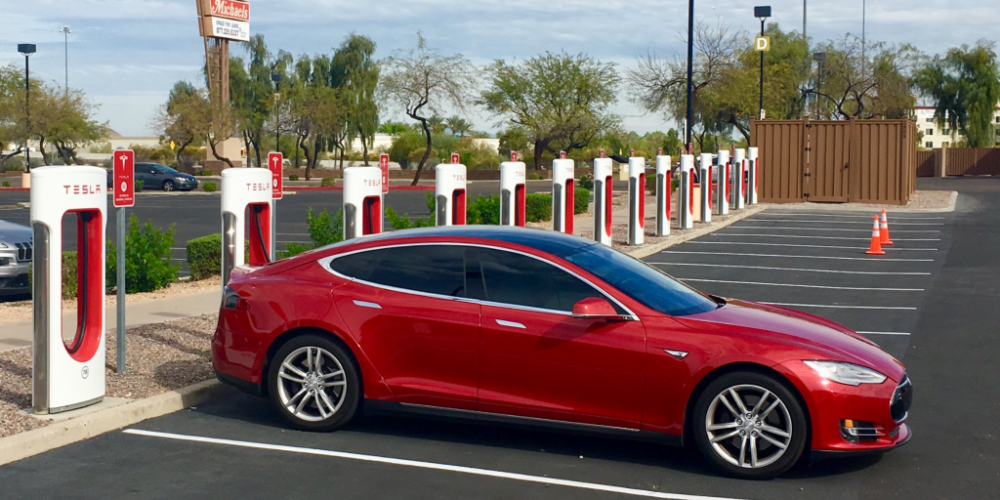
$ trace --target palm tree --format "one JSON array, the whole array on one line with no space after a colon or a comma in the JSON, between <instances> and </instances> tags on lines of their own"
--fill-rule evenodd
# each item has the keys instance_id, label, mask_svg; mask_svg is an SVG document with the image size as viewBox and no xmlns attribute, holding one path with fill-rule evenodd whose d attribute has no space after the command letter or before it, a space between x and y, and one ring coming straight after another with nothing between
<instances>
[{"instance_id":1,"label":"palm tree","mask_svg":"<svg viewBox=\"0 0 1000 500\"><path fill-rule=\"evenodd\" d=\"M456 115L455 115L445 120L445 125L451 130L453 134L458 134L461 138L472 129L472 124L464 119Z\"/></svg>"},{"instance_id":2,"label":"palm tree","mask_svg":"<svg viewBox=\"0 0 1000 500\"><path fill-rule=\"evenodd\" d=\"M431 116L427 120L428 125L433 133L443 132L446 127L444 118L435 113Z\"/></svg>"}]
</instances>

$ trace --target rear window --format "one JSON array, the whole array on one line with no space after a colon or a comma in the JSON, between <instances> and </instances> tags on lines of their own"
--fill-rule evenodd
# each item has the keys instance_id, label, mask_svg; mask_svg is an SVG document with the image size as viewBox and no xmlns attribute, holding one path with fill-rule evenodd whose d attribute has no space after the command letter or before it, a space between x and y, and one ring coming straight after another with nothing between
<instances>
[{"instance_id":1,"label":"rear window","mask_svg":"<svg viewBox=\"0 0 1000 500\"><path fill-rule=\"evenodd\" d=\"M417 245L365 251L333 259L330 264L331 269L343 275L381 285L420 292L447 296L462 297L466 296L465 274L465 248L461 246L441 245Z\"/></svg>"}]
</instances>

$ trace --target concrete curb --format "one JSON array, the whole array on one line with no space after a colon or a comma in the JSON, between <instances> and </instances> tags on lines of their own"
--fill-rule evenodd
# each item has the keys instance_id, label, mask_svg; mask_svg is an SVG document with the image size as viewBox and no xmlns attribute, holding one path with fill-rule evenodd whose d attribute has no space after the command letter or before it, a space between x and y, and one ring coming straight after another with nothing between
<instances>
[{"instance_id":1,"label":"concrete curb","mask_svg":"<svg viewBox=\"0 0 1000 500\"><path fill-rule=\"evenodd\" d=\"M878 208L871 206L860 207L856 205L846 204L804 203L797 203L793 204L762 204L764 206L778 210L826 211L847 211L862 212L878 210ZM889 205L884 206L889 213L943 213L955 211L958 195L958 191L951 191L947 207L939 208L900 208Z\"/></svg>"},{"instance_id":2,"label":"concrete curb","mask_svg":"<svg viewBox=\"0 0 1000 500\"><path fill-rule=\"evenodd\" d=\"M731 215L725 220L711 223L708 225L688 231L682 234L672 235L665 241L650 245L637 248L633 250L627 250L624 252L635 258L640 259L659 253L665 249L719 230L753 215L767 210L768 206L757 205L743 209L741 212L734 214L730 212Z\"/></svg>"},{"instance_id":3,"label":"concrete curb","mask_svg":"<svg viewBox=\"0 0 1000 500\"><path fill-rule=\"evenodd\" d=\"M59 422L54 422L48 426L0 439L0 466L27 458L50 450L81 441L149 419L161 416L212 400L229 393L231 390L214 379L196 384L177 390L116 406Z\"/></svg>"}]
</instances>

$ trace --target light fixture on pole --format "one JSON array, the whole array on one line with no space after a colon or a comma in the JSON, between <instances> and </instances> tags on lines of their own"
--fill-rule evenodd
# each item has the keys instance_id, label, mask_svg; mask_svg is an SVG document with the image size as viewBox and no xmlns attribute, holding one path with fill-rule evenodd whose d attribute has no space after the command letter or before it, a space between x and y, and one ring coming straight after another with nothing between
<instances>
[{"instance_id":1,"label":"light fixture on pole","mask_svg":"<svg viewBox=\"0 0 1000 500\"><path fill-rule=\"evenodd\" d=\"M29 57L36 52L36 44L18 44L18 52L25 56L25 89L26 93L25 100L26 110L25 149L25 171L30 173L30 148L29 144L30 134L30 74Z\"/></svg>"},{"instance_id":2,"label":"light fixture on pole","mask_svg":"<svg viewBox=\"0 0 1000 500\"><path fill-rule=\"evenodd\" d=\"M694 9L694 0L689 0L687 62L686 116L685 131L685 149L687 154L693 154L693 150L691 141L692 137L693 109L693 65Z\"/></svg>"},{"instance_id":3,"label":"light fixture on pole","mask_svg":"<svg viewBox=\"0 0 1000 500\"><path fill-rule=\"evenodd\" d=\"M278 120L279 119L278 100L280 96L280 85L283 80L284 76L278 73L272 73L270 77L272 82L274 82L275 86L274 106L275 114L274 118L275 122L276 142L275 151L280 151L280 128Z\"/></svg>"},{"instance_id":4,"label":"light fixture on pole","mask_svg":"<svg viewBox=\"0 0 1000 500\"><path fill-rule=\"evenodd\" d=\"M60 31L64 33L65 53L65 92L68 97L69 88L68 83L68 34L72 33L70 27L64 26Z\"/></svg>"},{"instance_id":5,"label":"light fixture on pole","mask_svg":"<svg viewBox=\"0 0 1000 500\"><path fill-rule=\"evenodd\" d=\"M764 81L764 52L767 50L759 49L760 55L759 106L759 119L764 119L763 97ZM761 32L760 36L763 40L765 36L765 23L767 18L771 17L771 6L758 6L754 8L754 13L755 17L759 18L761 23Z\"/></svg>"}]
</instances>

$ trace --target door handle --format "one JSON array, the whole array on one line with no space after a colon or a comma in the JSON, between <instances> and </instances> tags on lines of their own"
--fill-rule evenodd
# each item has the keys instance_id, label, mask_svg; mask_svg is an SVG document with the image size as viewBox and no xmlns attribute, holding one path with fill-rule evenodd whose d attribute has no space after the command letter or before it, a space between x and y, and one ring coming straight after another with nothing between
<instances>
[{"instance_id":1,"label":"door handle","mask_svg":"<svg viewBox=\"0 0 1000 500\"><path fill-rule=\"evenodd\" d=\"M521 323L517 322L510 321L498 319L494 319L498 325L510 327L515 328L526 329L525 325Z\"/></svg>"},{"instance_id":2,"label":"door handle","mask_svg":"<svg viewBox=\"0 0 1000 500\"><path fill-rule=\"evenodd\" d=\"M358 306L367 308L378 309L382 309L381 305L373 302L369 302L357 300L353 300L353 303Z\"/></svg>"}]
</instances>

